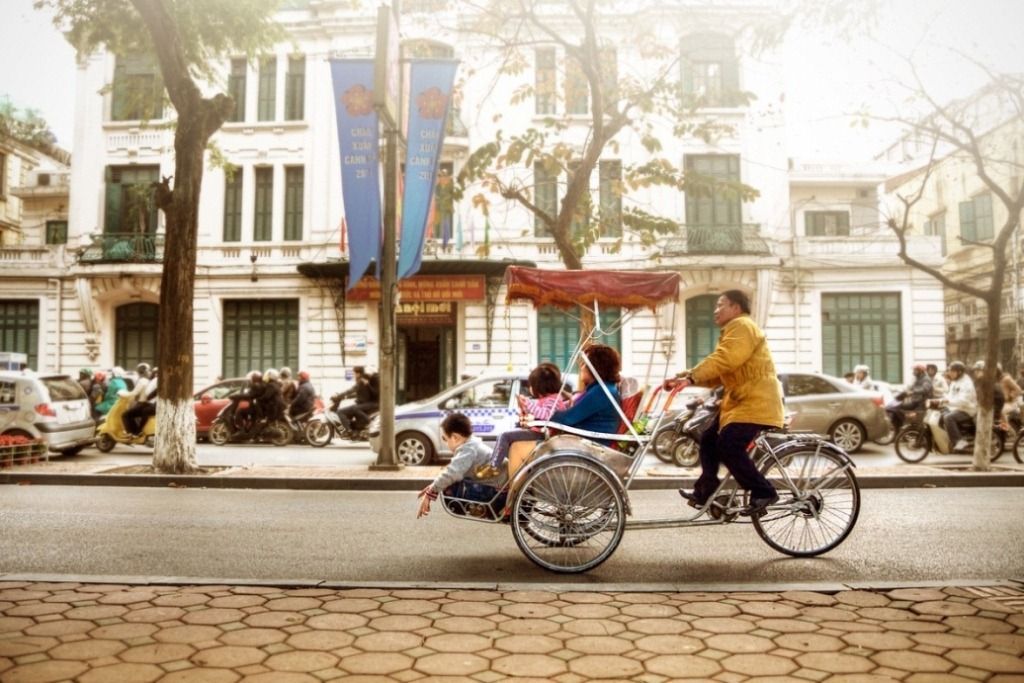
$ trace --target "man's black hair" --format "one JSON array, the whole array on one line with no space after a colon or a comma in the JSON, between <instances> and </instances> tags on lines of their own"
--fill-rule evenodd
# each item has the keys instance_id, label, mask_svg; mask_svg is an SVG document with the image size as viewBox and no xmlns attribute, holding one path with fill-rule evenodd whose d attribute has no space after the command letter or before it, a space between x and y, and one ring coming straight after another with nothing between
<instances>
[{"instance_id":1,"label":"man's black hair","mask_svg":"<svg viewBox=\"0 0 1024 683\"><path fill-rule=\"evenodd\" d=\"M742 312L749 315L751 313L750 300L746 293L740 290L732 289L724 292L721 294L733 303L739 306Z\"/></svg>"},{"instance_id":2,"label":"man's black hair","mask_svg":"<svg viewBox=\"0 0 1024 683\"><path fill-rule=\"evenodd\" d=\"M440 426L443 433L449 435L456 434L468 438L472 435L472 425L469 418L465 415L460 413L451 413L443 419Z\"/></svg>"}]
</instances>

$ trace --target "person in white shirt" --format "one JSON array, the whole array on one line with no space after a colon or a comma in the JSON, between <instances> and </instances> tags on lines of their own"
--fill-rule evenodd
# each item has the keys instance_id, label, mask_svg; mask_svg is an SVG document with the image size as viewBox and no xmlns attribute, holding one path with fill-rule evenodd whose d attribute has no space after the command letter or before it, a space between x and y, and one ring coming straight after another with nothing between
<instances>
[{"instance_id":1,"label":"person in white shirt","mask_svg":"<svg viewBox=\"0 0 1024 683\"><path fill-rule=\"evenodd\" d=\"M876 386L870 376L870 367L861 363L854 368L854 378L853 385L866 390L872 391L876 390Z\"/></svg>"},{"instance_id":2,"label":"person in white shirt","mask_svg":"<svg viewBox=\"0 0 1024 683\"><path fill-rule=\"evenodd\" d=\"M138 378L133 388L129 394L130 404L128 408L122 415L125 432L135 437L141 430L138 419L142 410L141 406L146 402L150 392L151 374L150 366L146 363L140 363L137 367Z\"/></svg>"},{"instance_id":3,"label":"person in white shirt","mask_svg":"<svg viewBox=\"0 0 1024 683\"><path fill-rule=\"evenodd\" d=\"M966 366L961 361L955 361L949 365L950 381L947 395L942 401L949 411L943 416L943 425L953 446L952 451L961 450L967 446L966 441L962 435L963 429L971 429L978 407L976 393L973 380L966 374Z\"/></svg>"},{"instance_id":4,"label":"person in white shirt","mask_svg":"<svg viewBox=\"0 0 1024 683\"><path fill-rule=\"evenodd\" d=\"M938 367L934 364L926 364L926 371L932 383L932 398L940 399L944 398L948 390L948 384L942 374L938 372Z\"/></svg>"}]
</instances>

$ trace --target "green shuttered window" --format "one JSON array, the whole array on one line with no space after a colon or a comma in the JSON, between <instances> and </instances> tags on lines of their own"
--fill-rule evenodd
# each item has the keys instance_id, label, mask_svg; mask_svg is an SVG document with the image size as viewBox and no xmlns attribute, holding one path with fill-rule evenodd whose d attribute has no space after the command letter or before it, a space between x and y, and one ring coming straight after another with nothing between
<instances>
[{"instance_id":1,"label":"green shuttered window","mask_svg":"<svg viewBox=\"0 0 1024 683\"><path fill-rule=\"evenodd\" d=\"M225 191L223 225L223 242L237 242L241 240L242 197L243 170L240 166L225 171Z\"/></svg>"},{"instance_id":2,"label":"green shuttered window","mask_svg":"<svg viewBox=\"0 0 1024 683\"><path fill-rule=\"evenodd\" d=\"M301 240L303 235L303 206L304 184L304 167L286 167L285 172L285 213L284 240Z\"/></svg>"},{"instance_id":3,"label":"green shuttered window","mask_svg":"<svg viewBox=\"0 0 1024 683\"><path fill-rule=\"evenodd\" d=\"M897 293L859 294L822 294L822 367L826 374L841 376L859 364L869 365L873 378L893 383L902 382L901 296Z\"/></svg>"},{"instance_id":4,"label":"green shuttered window","mask_svg":"<svg viewBox=\"0 0 1024 683\"><path fill-rule=\"evenodd\" d=\"M538 362L551 361L564 371L576 373L577 368L566 368L566 364L579 340L580 332L579 322L567 313L553 307L545 307L538 310ZM618 307L600 311L601 328L606 329L619 319L620 313ZM600 342L621 351L621 329L608 337L603 338Z\"/></svg>"},{"instance_id":5,"label":"green shuttered window","mask_svg":"<svg viewBox=\"0 0 1024 683\"><path fill-rule=\"evenodd\" d=\"M290 121L303 120L304 116L304 105L306 58L302 56L289 57L285 88L285 119Z\"/></svg>"},{"instance_id":6,"label":"green shuttered window","mask_svg":"<svg viewBox=\"0 0 1024 683\"><path fill-rule=\"evenodd\" d=\"M109 166L106 171L106 187L104 233L156 233L158 223L158 212L154 196L155 189L153 184L159 180L159 166Z\"/></svg>"},{"instance_id":7,"label":"green shuttered window","mask_svg":"<svg viewBox=\"0 0 1024 683\"><path fill-rule=\"evenodd\" d=\"M223 372L225 377L240 377L252 370L289 366L295 368L299 366L299 304L297 299L268 299L264 300L224 300L223 359Z\"/></svg>"},{"instance_id":8,"label":"green shuttered window","mask_svg":"<svg viewBox=\"0 0 1024 683\"><path fill-rule=\"evenodd\" d=\"M719 330L714 322L713 315L718 295L711 294L694 297L686 301L686 349L687 367L692 368L715 349L719 335Z\"/></svg>"},{"instance_id":9,"label":"green shuttered window","mask_svg":"<svg viewBox=\"0 0 1024 683\"><path fill-rule=\"evenodd\" d=\"M0 350L11 352L23 353L27 355L28 366L33 369L38 369L39 304L36 300L0 300Z\"/></svg>"},{"instance_id":10,"label":"green shuttered window","mask_svg":"<svg viewBox=\"0 0 1024 683\"><path fill-rule=\"evenodd\" d=\"M228 84L228 94L233 98L233 109L228 121L233 122L241 122L245 120L246 81L247 75L247 60L243 58L231 60L231 67Z\"/></svg>"},{"instance_id":11,"label":"green shuttered window","mask_svg":"<svg viewBox=\"0 0 1024 683\"><path fill-rule=\"evenodd\" d=\"M277 71L276 66L277 62L276 57L268 57L261 60L259 69L257 121L272 121L276 119L276 77Z\"/></svg>"},{"instance_id":12,"label":"green shuttered window","mask_svg":"<svg viewBox=\"0 0 1024 683\"><path fill-rule=\"evenodd\" d=\"M140 362L155 365L157 360L158 320L159 305L150 303L135 303L118 307L115 312L115 364L132 371Z\"/></svg>"},{"instance_id":13,"label":"green shuttered window","mask_svg":"<svg viewBox=\"0 0 1024 683\"><path fill-rule=\"evenodd\" d=\"M270 241L272 237L273 191L273 167L256 167L255 172L255 201L253 241Z\"/></svg>"}]
</instances>

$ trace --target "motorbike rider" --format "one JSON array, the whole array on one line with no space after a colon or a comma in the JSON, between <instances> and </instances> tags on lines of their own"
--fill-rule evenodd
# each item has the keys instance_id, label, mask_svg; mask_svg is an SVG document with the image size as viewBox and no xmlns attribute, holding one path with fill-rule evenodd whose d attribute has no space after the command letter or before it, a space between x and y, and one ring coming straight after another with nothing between
<instances>
[{"instance_id":1,"label":"motorbike rider","mask_svg":"<svg viewBox=\"0 0 1024 683\"><path fill-rule=\"evenodd\" d=\"M1001 364L997 364L997 368L996 379L1002 391L1005 402L1003 408L1002 418L1005 420L1009 418L1010 414L1019 409L1019 402L1024 392L1022 389L1009 373L1004 371Z\"/></svg>"},{"instance_id":2,"label":"motorbike rider","mask_svg":"<svg viewBox=\"0 0 1024 683\"><path fill-rule=\"evenodd\" d=\"M967 374L965 364L959 361L953 361L948 367L950 378L948 395L940 402L949 409L942 417L942 424L948 435L953 451L961 450L968 444L961 434L965 430L970 430L973 426L973 421L977 411L977 401L975 388L973 380Z\"/></svg>"},{"instance_id":3,"label":"motorbike rider","mask_svg":"<svg viewBox=\"0 0 1024 683\"><path fill-rule=\"evenodd\" d=\"M151 379L151 369L148 363L139 363L136 368L138 378L134 386L128 396L130 403L129 407L122 415L122 419L125 432L130 435L135 435L135 420L139 413L137 409L139 404L145 401L149 391L149 386Z\"/></svg>"},{"instance_id":4,"label":"motorbike rider","mask_svg":"<svg viewBox=\"0 0 1024 683\"><path fill-rule=\"evenodd\" d=\"M294 398L289 407L289 414L292 418L296 418L313 410L316 392L311 382L309 373L302 369L298 374L298 388Z\"/></svg>"},{"instance_id":5,"label":"motorbike rider","mask_svg":"<svg viewBox=\"0 0 1024 683\"><path fill-rule=\"evenodd\" d=\"M298 388L298 382L293 378L293 374L291 368L285 366L280 369L280 380L282 388L282 396L286 406L290 406L296 396Z\"/></svg>"},{"instance_id":6,"label":"motorbike rider","mask_svg":"<svg viewBox=\"0 0 1024 683\"><path fill-rule=\"evenodd\" d=\"M368 414L377 411L379 406L379 377L377 373L368 374L363 366L355 366L353 369L355 377L355 384L340 396L344 399L355 396L356 403L339 410L338 414L344 427L352 434L356 434L368 425L370 418Z\"/></svg>"},{"instance_id":7,"label":"motorbike rider","mask_svg":"<svg viewBox=\"0 0 1024 683\"><path fill-rule=\"evenodd\" d=\"M948 383L941 373L939 373L936 365L932 363L926 364L926 371L932 383L932 394L931 398L939 399L944 398L948 390Z\"/></svg>"},{"instance_id":8,"label":"motorbike rider","mask_svg":"<svg viewBox=\"0 0 1024 683\"><path fill-rule=\"evenodd\" d=\"M263 381L262 372L254 370L248 373L247 377L249 384L239 397L248 401L248 407L239 411L235 418L236 423L235 428L245 431L249 431L262 419L263 415L261 404L266 392L266 386Z\"/></svg>"},{"instance_id":9,"label":"motorbike rider","mask_svg":"<svg viewBox=\"0 0 1024 683\"><path fill-rule=\"evenodd\" d=\"M78 376L78 382L87 396L90 395L94 380L94 376L93 371L89 368L80 368Z\"/></svg>"},{"instance_id":10,"label":"motorbike rider","mask_svg":"<svg viewBox=\"0 0 1024 683\"><path fill-rule=\"evenodd\" d=\"M1004 392L1000 382L1001 369L997 364L997 370L993 387L993 419L997 423L1001 420L1006 401ZM977 361L973 366L972 371L976 392L980 387L980 383L984 373L985 365L984 361Z\"/></svg>"},{"instance_id":11,"label":"motorbike rider","mask_svg":"<svg viewBox=\"0 0 1024 683\"><path fill-rule=\"evenodd\" d=\"M896 426L902 422L902 411L920 410L924 408L927 400L932 397L933 388L932 383L927 374L925 365L921 363L915 363L912 369L914 380L913 384L907 389L898 393L890 403L886 405L886 411L892 424Z\"/></svg>"},{"instance_id":12,"label":"motorbike rider","mask_svg":"<svg viewBox=\"0 0 1024 683\"><path fill-rule=\"evenodd\" d=\"M119 393L127 390L127 386L124 380L124 371L120 366L116 366L111 371L111 376L106 385L102 400L97 404L96 409L100 415L106 415L117 401Z\"/></svg>"},{"instance_id":13,"label":"motorbike rider","mask_svg":"<svg viewBox=\"0 0 1024 683\"><path fill-rule=\"evenodd\" d=\"M154 367L150 373L150 378L146 386L146 392L143 397L124 413L124 421L127 433L133 438L137 438L143 431L147 421L156 414L156 405L159 379L158 368Z\"/></svg>"},{"instance_id":14,"label":"motorbike rider","mask_svg":"<svg viewBox=\"0 0 1024 683\"><path fill-rule=\"evenodd\" d=\"M876 389L874 382L870 377L870 369L868 365L861 364L854 367L854 378L853 385L866 390L873 391Z\"/></svg>"},{"instance_id":15,"label":"motorbike rider","mask_svg":"<svg viewBox=\"0 0 1024 683\"><path fill-rule=\"evenodd\" d=\"M263 377L266 386L264 394L261 400L263 415L268 421L278 420L283 418L285 409L285 405L282 393L282 387L279 378L279 372L273 368L269 368L264 372Z\"/></svg>"}]
</instances>

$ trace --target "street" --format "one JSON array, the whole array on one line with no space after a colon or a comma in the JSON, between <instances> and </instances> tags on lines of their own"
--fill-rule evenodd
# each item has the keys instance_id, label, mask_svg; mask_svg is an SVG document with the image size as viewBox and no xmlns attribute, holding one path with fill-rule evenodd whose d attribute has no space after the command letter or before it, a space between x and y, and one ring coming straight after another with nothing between
<instances>
[{"instance_id":1,"label":"street","mask_svg":"<svg viewBox=\"0 0 1024 683\"><path fill-rule=\"evenodd\" d=\"M437 507L428 519L415 520L416 497L410 492L223 490L85 487L9 486L0 490L0 573L16 573L295 580L300 579L363 582L546 582L719 584L835 582L896 582L981 580L1019 578L1024 572L1024 492L1010 488L864 490L860 520L847 542L825 556L813 559L790 559L768 548L747 525L689 529L630 531L609 561L586 576L558 577L535 567L520 553L508 527L452 519ZM655 517L682 508L674 490L632 492L637 517Z\"/></svg>"}]
</instances>

